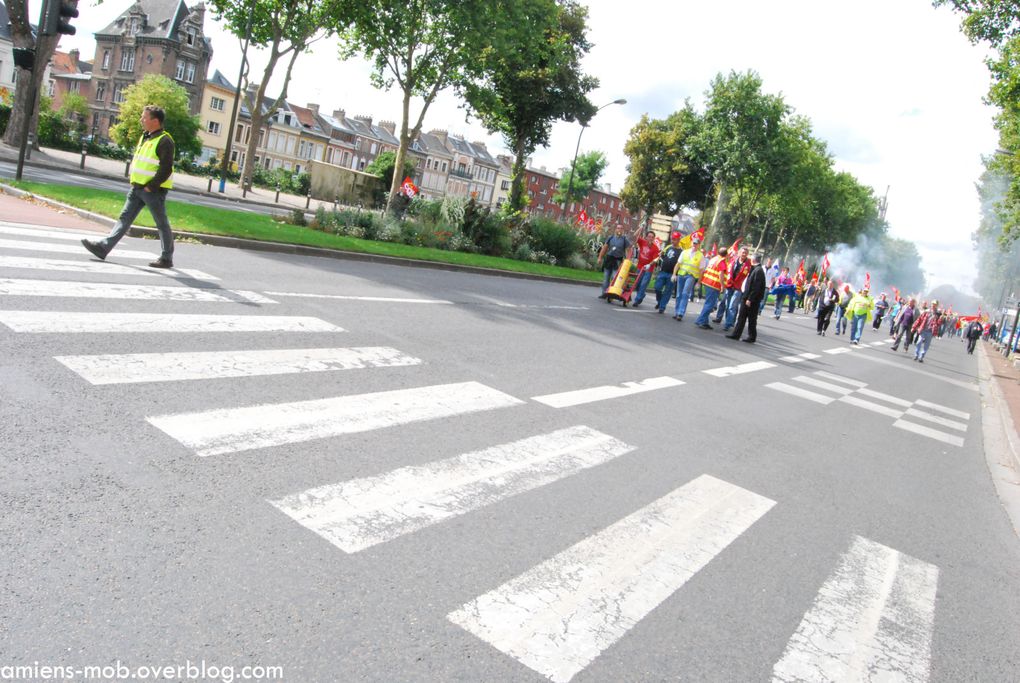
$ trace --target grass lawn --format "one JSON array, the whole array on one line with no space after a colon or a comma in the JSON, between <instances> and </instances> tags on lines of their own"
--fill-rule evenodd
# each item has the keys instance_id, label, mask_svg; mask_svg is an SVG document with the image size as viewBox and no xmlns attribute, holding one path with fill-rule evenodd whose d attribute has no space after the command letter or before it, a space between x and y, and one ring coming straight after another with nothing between
<instances>
[{"instance_id":1,"label":"grass lawn","mask_svg":"<svg viewBox=\"0 0 1020 683\"><path fill-rule=\"evenodd\" d=\"M340 236L279 222L261 214L207 207L171 199L166 204L169 220L174 229L180 231L301 245L356 252L558 277L589 282L601 282L601 273L495 257ZM111 218L118 217L123 206L126 193L46 183L4 181L15 187ZM154 228L151 217L144 208L134 224Z\"/></svg>"}]
</instances>

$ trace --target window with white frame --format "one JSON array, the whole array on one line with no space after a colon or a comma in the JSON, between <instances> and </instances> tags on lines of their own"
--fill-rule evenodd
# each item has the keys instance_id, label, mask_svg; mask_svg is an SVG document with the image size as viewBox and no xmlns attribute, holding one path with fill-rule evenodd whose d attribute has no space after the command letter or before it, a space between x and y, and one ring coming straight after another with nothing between
<instances>
[{"instance_id":1,"label":"window with white frame","mask_svg":"<svg viewBox=\"0 0 1020 683\"><path fill-rule=\"evenodd\" d=\"M98 102L102 102L105 97L106 82L102 81L97 82L95 100Z\"/></svg>"},{"instance_id":2,"label":"window with white frame","mask_svg":"<svg viewBox=\"0 0 1020 683\"><path fill-rule=\"evenodd\" d=\"M101 69L105 70L109 70L111 61L111 54L110 50L104 50Z\"/></svg>"},{"instance_id":3,"label":"window with white frame","mask_svg":"<svg viewBox=\"0 0 1020 683\"><path fill-rule=\"evenodd\" d=\"M196 72L196 67L195 63L191 61L187 61L186 68L185 81L189 83L193 83L195 78Z\"/></svg>"},{"instance_id":4,"label":"window with white frame","mask_svg":"<svg viewBox=\"0 0 1020 683\"><path fill-rule=\"evenodd\" d=\"M221 131L221 123L214 121L209 121L207 130L211 134L215 135L219 135Z\"/></svg>"},{"instance_id":5,"label":"window with white frame","mask_svg":"<svg viewBox=\"0 0 1020 683\"><path fill-rule=\"evenodd\" d=\"M217 111L224 111L225 107L225 100L216 96L212 96L210 103L210 109Z\"/></svg>"},{"instance_id":6,"label":"window with white frame","mask_svg":"<svg viewBox=\"0 0 1020 683\"><path fill-rule=\"evenodd\" d=\"M124 97L123 93L125 86L121 83L115 83L112 96L112 103L120 103L124 101Z\"/></svg>"},{"instance_id":7,"label":"window with white frame","mask_svg":"<svg viewBox=\"0 0 1020 683\"><path fill-rule=\"evenodd\" d=\"M175 75L175 80L183 80L185 72L185 60L178 60L176 64Z\"/></svg>"},{"instance_id":8,"label":"window with white frame","mask_svg":"<svg viewBox=\"0 0 1020 683\"><path fill-rule=\"evenodd\" d=\"M133 72L135 60L135 48L122 48L120 67L120 71Z\"/></svg>"}]
</instances>

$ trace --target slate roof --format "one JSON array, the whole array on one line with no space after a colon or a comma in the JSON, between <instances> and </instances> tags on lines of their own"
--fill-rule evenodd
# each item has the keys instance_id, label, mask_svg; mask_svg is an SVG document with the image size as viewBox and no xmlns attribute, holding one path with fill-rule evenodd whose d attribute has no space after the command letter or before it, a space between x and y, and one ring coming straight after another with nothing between
<instances>
[{"instance_id":1,"label":"slate roof","mask_svg":"<svg viewBox=\"0 0 1020 683\"><path fill-rule=\"evenodd\" d=\"M9 27L10 19L5 3L1 0L0 1L0 39L12 42L12 35Z\"/></svg>"},{"instance_id":2,"label":"slate roof","mask_svg":"<svg viewBox=\"0 0 1020 683\"><path fill-rule=\"evenodd\" d=\"M423 151L427 154L448 159L452 159L452 155L439 138L429 133L422 133L419 137L418 141L420 142Z\"/></svg>"},{"instance_id":3,"label":"slate roof","mask_svg":"<svg viewBox=\"0 0 1020 683\"><path fill-rule=\"evenodd\" d=\"M358 133L346 118L339 118L319 112L318 117L323 125L323 128L330 127L355 136Z\"/></svg>"},{"instance_id":4,"label":"slate roof","mask_svg":"<svg viewBox=\"0 0 1020 683\"><path fill-rule=\"evenodd\" d=\"M139 7L146 16L146 25L139 31L138 35L148 37L176 39L176 29L179 23L191 12L182 0L139 0L127 8L115 21L94 35L119 35L124 29L126 20L134 7Z\"/></svg>"},{"instance_id":5,"label":"slate roof","mask_svg":"<svg viewBox=\"0 0 1020 683\"><path fill-rule=\"evenodd\" d=\"M232 91L236 90L234 85L229 82L217 68L212 77L208 79L207 83Z\"/></svg>"}]
</instances>

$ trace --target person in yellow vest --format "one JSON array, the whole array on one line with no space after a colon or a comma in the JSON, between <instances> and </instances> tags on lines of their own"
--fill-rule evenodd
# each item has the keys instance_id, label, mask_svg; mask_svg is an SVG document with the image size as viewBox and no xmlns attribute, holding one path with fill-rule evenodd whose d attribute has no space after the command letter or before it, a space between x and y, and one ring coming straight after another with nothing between
<instances>
[{"instance_id":1,"label":"person in yellow vest","mask_svg":"<svg viewBox=\"0 0 1020 683\"><path fill-rule=\"evenodd\" d=\"M696 321L697 327L707 330L713 329L709 322L709 317L714 311L716 304L725 285L725 281L728 268L728 263L726 257L729 250L723 246L719 251L717 256L711 259L708 266L703 275L701 280L705 293L705 298L702 310Z\"/></svg>"},{"instance_id":2,"label":"person in yellow vest","mask_svg":"<svg viewBox=\"0 0 1020 683\"><path fill-rule=\"evenodd\" d=\"M854 345L858 345L864 328L865 323L871 311L873 304L873 300L869 293L869 286L865 285L859 293L853 296L847 308L848 315L851 319L850 339L850 343Z\"/></svg>"},{"instance_id":3,"label":"person in yellow vest","mask_svg":"<svg viewBox=\"0 0 1020 683\"><path fill-rule=\"evenodd\" d=\"M172 188L174 149L174 143L171 137L163 128L165 114L162 108L150 104L142 110L141 123L144 132L136 147L131 165L129 181L132 186L120 215L109 235L102 240L94 241L86 239L81 240L84 247L97 258L104 260L110 252L127 232L143 207L148 207L158 230L161 246L161 254L158 260L151 262L149 266L155 268L173 268L174 237L165 211L165 200L168 190Z\"/></svg>"},{"instance_id":4,"label":"person in yellow vest","mask_svg":"<svg viewBox=\"0 0 1020 683\"><path fill-rule=\"evenodd\" d=\"M674 319L680 321L685 313L695 285L700 279L706 268L707 260L701 249L701 241L696 232L692 237L691 246L687 249L683 250L675 268L673 280L676 284L677 298Z\"/></svg>"}]
</instances>

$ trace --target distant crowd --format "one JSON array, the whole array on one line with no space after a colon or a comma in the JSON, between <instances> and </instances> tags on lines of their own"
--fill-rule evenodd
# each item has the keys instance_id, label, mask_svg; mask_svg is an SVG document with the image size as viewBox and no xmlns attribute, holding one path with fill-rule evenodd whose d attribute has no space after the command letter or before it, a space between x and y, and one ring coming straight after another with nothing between
<instances>
[{"instance_id":1,"label":"distant crowd","mask_svg":"<svg viewBox=\"0 0 1020 683\"><path fill-rule=\"evenodd\" d=\"M649 285L653 286L657 312L663 315L674 296L673 320L682 321L691 302L704 301L694 324L700 329L713 330L712 323L721 324L729 339L741 339L746 325L745 343L757 341L757 318L765 309L769 295L774 296L772 314L778 320L785 309L789 314L798 309L817 318L816 333L824 337L832 326L836 335L848 335L850 344L859 345L866 324L879 331L887 321L893 350L914 348L914 360L922 364L933 340L949 336L966 337L968 353L973 353L978 338L995 335L995 328L974 316L964 316L940 308L938 300L927 301L895 292L891 299L884 291L875 300L871 295L869 277L857 292L850 283L816 276L808 279L802 265L795 274L770 258L762 265L760 255L736 244L706 253L702 246L703 229L686 236L673 232L667 245L660 244L653 231L625 236L622 226L617 226L601 247L599 255L604 274L600 298L638 307L643 304Z\"/></svg>"}]
</instances>

